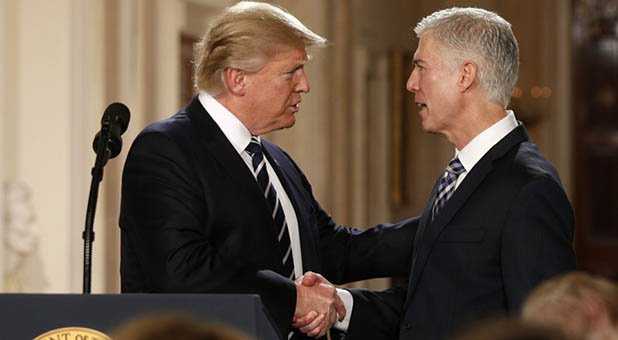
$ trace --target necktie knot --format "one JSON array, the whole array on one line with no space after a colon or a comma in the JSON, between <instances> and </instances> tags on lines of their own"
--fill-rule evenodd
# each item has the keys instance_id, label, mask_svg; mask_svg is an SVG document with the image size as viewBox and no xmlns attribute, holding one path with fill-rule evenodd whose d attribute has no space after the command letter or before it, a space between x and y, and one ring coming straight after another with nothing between
<instances>
[{"instance_id":1,"label":"necktie knot","mask_svg":"<svg viewBox=\"0 0 618 340\"><path fill-rule=\"evenodd\" d=\"M250 143L248 145L245 150L248 152L251 157L252 157L257 154L257 155L261 155L262 151L260 143L257 137L253 136L252 135Z\"/></svg>"},{"instance_id":2,"label":"necktie knot","mask_svg":"<svg viewBox=\"0 0 618 340\"><path fill-rule=\"evenodd\" d=\"M466 171L462 164L456 156L455 158L450 161L439 183L437 195L435 199L432 211L432 220L437 216L440 210L444 207L446 203L454 193L457 181L458 176Z\"/></svg>"},{"instance_id":3,"label":"necktie knot","mask_svg":"<svg viewBox=\"0 0 618 340\"><path fill-rule=\"evenodd\" d=\"M457 157L450 161L446 169L446 171L457 176L465 171L465 169L462 164Z\"/></svg>"}]
</instances>

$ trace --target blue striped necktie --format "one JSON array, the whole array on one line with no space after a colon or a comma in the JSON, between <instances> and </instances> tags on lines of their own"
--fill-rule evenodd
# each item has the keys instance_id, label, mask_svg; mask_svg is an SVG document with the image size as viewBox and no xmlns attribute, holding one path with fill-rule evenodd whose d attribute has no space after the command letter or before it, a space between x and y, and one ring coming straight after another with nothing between
<instances>
[{"instance_id":1,"label":"blue striped necktie","mask_svg":"<svg viewBox=\"0 0 618 340\"><path fill-rule=\"evenodd\" d=\"M462 164L456 156L455 158L450 161L440 181L438 188L438 193L434 202L432 210L432 222L438 214L440 210L444 207L446 203L454 193L458 176L465 172L465 169Z\"/></svg>"},{"instance_id":2,"label":"blue striped necktie","mask_svg":"<svg viewBox=\"0 0 618 340\"><path fill-rule=\"evenodd\" d=\"M257 137L252 136L249 144L246 149L247 153L252 157L252 162L254 174L268 204L271 209L272 216L277 234L277 238L282 257L283 272L282 274L290 279L294 279L294 270L293 257L291 249L291 243L284 212L268 174L266 164L260 142Z\"/></svg>"}]
</instances>

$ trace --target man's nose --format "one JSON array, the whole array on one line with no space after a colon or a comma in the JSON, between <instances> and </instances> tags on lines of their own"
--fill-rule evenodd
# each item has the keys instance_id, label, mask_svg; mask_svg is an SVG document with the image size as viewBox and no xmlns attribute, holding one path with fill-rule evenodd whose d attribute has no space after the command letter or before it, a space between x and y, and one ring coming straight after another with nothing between
<instances>
[{"instance_id":1,"label":"man's nose","mask_svg":"<svg viewBox=\"0 0 618 340\"><path fill-rule=\"evenodd\" d=\"M411 92L417 92L418 90L418 72L417 68L414 68L409 77L406 85L406 89Z\"/></svg>"},{"instance_id":2,"label":"man's nose","mask_svg":"<svg viewBox=\"0 0 618 340\"><path fill-rule=\"evenodd\" d=\"M310 87L309 82L303 69L301 72L296 88L296 92L299 92L306 93L310 91Z\"/></svg>"}]
</instances>

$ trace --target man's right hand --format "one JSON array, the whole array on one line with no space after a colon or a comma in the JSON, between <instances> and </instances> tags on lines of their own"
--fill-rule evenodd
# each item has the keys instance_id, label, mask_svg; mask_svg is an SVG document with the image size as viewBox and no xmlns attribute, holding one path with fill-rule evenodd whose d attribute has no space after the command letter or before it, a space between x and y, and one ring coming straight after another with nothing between
<instances>
[{"instance_id":1,"label":"man's right hand","mask_svg":"<svg viewBox=\"0 0 618 340\"><path fill-rule=\"evenodd\" d=\"M318 274L309 272L304 275L308 275L306 284L301 277L297 282L297 300L293 326L300 327L299 330L311 337L323 337L337 320L338 314L342 317L345 315L345 309L341 300L337 294L335 287Z\"/></svg>"}]
</instances>

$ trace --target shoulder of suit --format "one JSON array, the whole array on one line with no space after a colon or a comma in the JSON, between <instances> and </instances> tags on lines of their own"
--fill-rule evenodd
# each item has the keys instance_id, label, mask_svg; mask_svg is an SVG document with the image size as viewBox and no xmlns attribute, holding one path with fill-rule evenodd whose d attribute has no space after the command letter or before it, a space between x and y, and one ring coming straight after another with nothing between
<instances>
[{"instance_id":1,"label":"shoulder of suit","mask_svg":"<svg viewBox=\"0 0 618 340\"><path fill-rule=\"evenodd\" d=\"M530 178L537 178L542 177L551 178L555 181L560 182L559 176L557 171L555 168L536 146L536 145L529 141L527 141L520 144L516 150L510 168L515 172L523 176Z\"/></svg>"},{"instance_id":2,"label":"shoulder of suit","mask_svg":"<svg viewBox=\"0 0 618 340\"><path fill-rule=\"evenodd\" d=\"M262 138L261 141L262 144L268 154L277 161L291 164L297 171L302 172L298 166L294 161L290 155L284 150L277 145L267 140ZM278 164L281 165L284 163Z\"/></svg>"},{"instance_id":3,"label":"shoulder of suit","mask_svg":"<svg viewBox=\"0 0 618 340\"><path fill-rule=\"evenodd\" d=\"M289 157L289 155L282 149L277 145L263 138L261 138L261 143L264 148L266 148L267 152L271 152L271 156L275 156L272 153L274 152L283 154L287 157Z\"/></svg>"},{"instance_id":4,"label":"shoulder of suit","mask_svg":"<svg viewBox=\"0 0 618 340\"><path fill-rule=\"evenodd\" d=\"M149 125L140 132L140 135L150 133L159 133L173 138L176 137L185 136L191 133L191 123L187 114L184 110L177 113L171 117L153 123Z\"/></svg>"}]
</instances>

